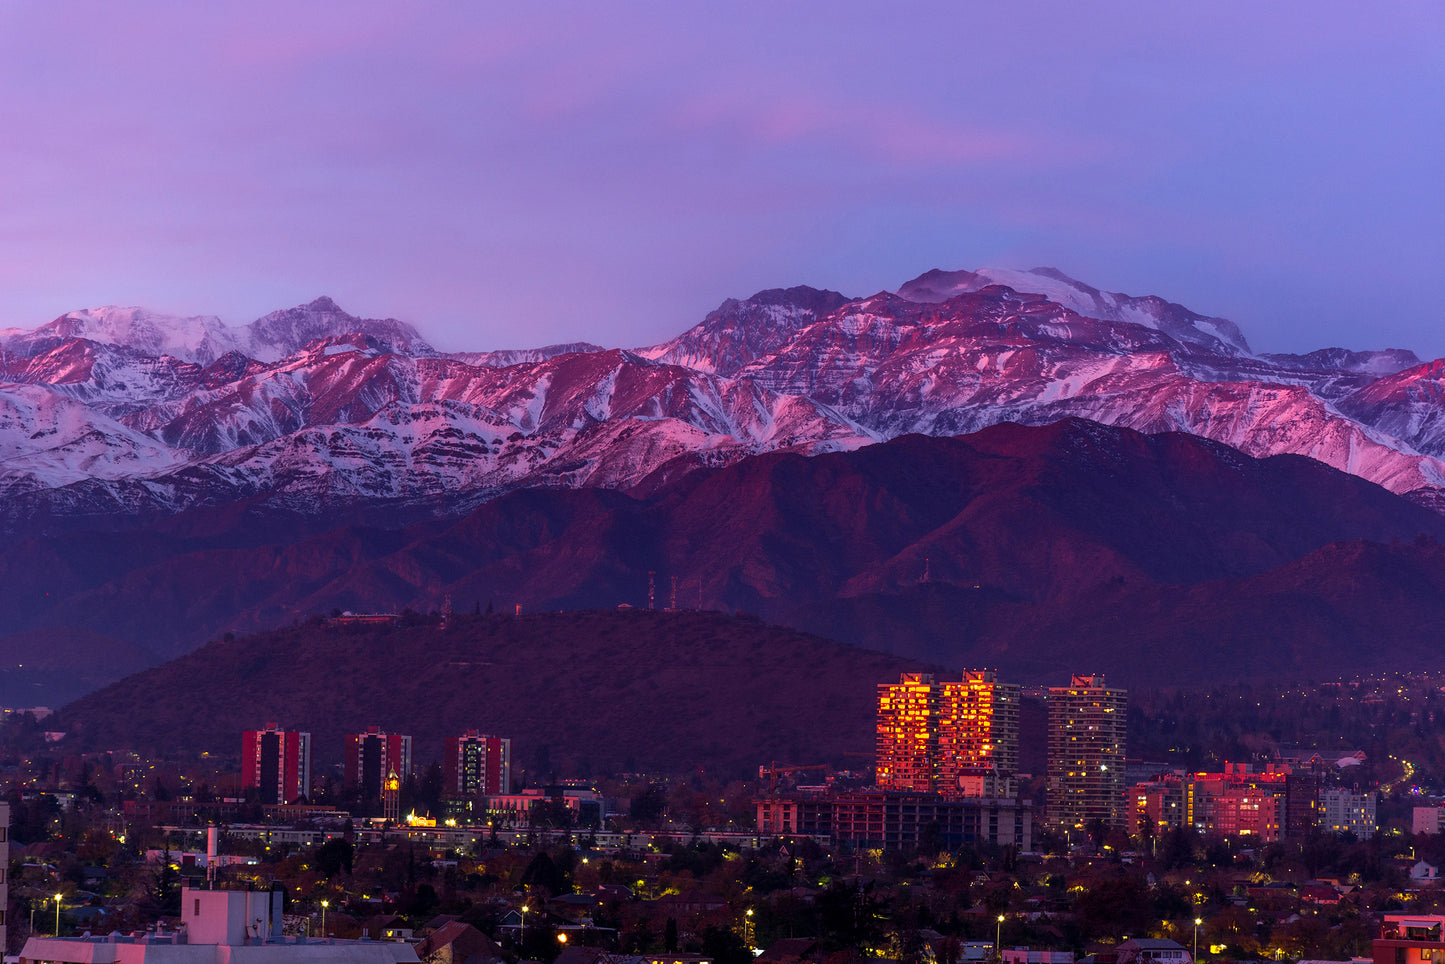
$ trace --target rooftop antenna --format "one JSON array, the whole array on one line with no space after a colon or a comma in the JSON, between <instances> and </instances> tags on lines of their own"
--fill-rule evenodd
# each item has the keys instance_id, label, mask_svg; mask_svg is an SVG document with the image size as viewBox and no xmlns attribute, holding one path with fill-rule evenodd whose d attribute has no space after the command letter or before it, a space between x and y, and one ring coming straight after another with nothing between
<instances>
[{"instance_id":1,"label":"rooftop antenna","mask_svg":"<svg viewBox=\"0 0 1445 964\"><path fill-rule=\"evenodd\" d=\"M655 571L649 571L648 600L648 606L649 610L655 609Z\"/></svg>"},{"instance_id":2,"label":"rooftop antenna","mask_svg":"<svg viewBox=\"0 0 1445 964\"><path fill-rule=\"evenodd\" d=\"M925 567L923 577L923 582L930 582L930 559L925 556Z\"/></svg>"},{"instance_id":3,"label":"rooftop antenna","mask_svg":"<svg viewBox=\"0 0 1445 964\"><path fill-rule=\"evenodd\" d=\"M677 578L674 574L671 578L671 589L669 607L669 611L677 611Z\"/></svg>"}]
</instances>

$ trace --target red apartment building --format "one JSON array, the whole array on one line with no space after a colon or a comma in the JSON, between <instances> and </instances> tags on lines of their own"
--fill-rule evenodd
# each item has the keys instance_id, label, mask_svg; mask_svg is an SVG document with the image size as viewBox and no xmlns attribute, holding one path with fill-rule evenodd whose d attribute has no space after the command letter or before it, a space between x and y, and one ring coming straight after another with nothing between
<instances>
[{"instance_id":1,"label":"red apartment building","mask_svg":"<svg viewBox=\"0 0 1445 964\"><path fill-rule=\"evenodd\" d=\"M1266 842L1275 842L1279 837L1278 803L1280 798L1268 790L1245 787L1230 787L1215 797L1213 830L1222 836L1245 835L1252 836Z\"/></svg>"},{"instance_id":2,"label":"red apartment building","mask_svg":"<svg viewBox=\"0 0 1445 964\"><path fill-rule=\"evenodd\" d=\"M262 804L288 804L303 798L310 799L310 733L280 730L276 723L268 723L264 730L243 732L242 765L242 790L257 789Z\"/></svg>"},{"instance_id":3,"label":"red apartment building","mask_svg":"<svg viewBox=\"0 0 1445 964\"><path fill-rule=\"evenodd\" d=\"M454 800L473 800L480 795L508 794L511 790L511 739L485 735L472 729L461 736L447 739L443 762L444 796Z\"/></svg>"},{"instance_id":4,"label":"red apartment building","mask_svg":"<svg viewBox=\"0 0 1445 964\"><path fill-rule=\"evenodd\" d=\"M1315 827L1319 801L1318 779L1292 772L1289 766L1272 764L1263 772L1254 772L1245 764L1226 763L1223 772L1167 773L1126 790L1128 833L1138 836L1149 821L1157 834L1179 827L1190 827L1205 833L1254 836L1265 842L1308 834Z\"/></svg>"},{"instance_id":5,"label":"red apartment building","mask_svg":"<svg viewBox=\"0 0 1445 964\"><path fill-rule=\"evenodd\" d=\"M383 803L383 817L394 821L399 819L398 794L401 785L412 773L412 739L410 735L387 734L378 727L370 727L364 733L348 735L344 760L346 785L358 787L363 804L378 800Z\"/></svg>"}]
</instances>

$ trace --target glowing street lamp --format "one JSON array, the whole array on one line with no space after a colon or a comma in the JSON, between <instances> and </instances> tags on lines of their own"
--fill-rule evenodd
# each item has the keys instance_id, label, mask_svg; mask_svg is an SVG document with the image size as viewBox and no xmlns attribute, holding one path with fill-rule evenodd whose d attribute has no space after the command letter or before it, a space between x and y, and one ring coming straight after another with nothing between
<instances>
[{"instance_id":1,"label":"glowing street lamp","mask_svg":"<svg viewBox=\"0 0 1445 964\"><path fill-rule=\"evenodd\" d=\"M565 948L568 938L566 932L559 932L557 935L557 939Z\"/></svg>"},{"instance_id":2,"label":"glowing street lamp","mask_svg":"<svg viewBox=\"0 0 1445 964\"><path fill-rule=\"evenodd\" d=\"M754 910L749 907L745 912L745 934L747 946L751 948L753 945L753 922Z\"/></svg>"},{"instance_id":3,"label":"glowing street lamp","mask_svg":"<svg viewBox=\"0 0 1445 964\"><path fill-rule=\"evenodd\" d=\"M995 954L996 958L1001 959L1001 928L1005 918L1005 914L998 914L997 919Z\"/></svg>"},{"instance_id":4,"label":"glowing street lamp","mask_svg":"<svg viewBox=\"0 0 1445 964\"><path fill-rule=\"evenodd\" d=\"M329 906L329 900L324 899L321 901L322 913L322 919L321 923L322 937L326 937L326 913Z\"/></svg>"},{"instance_id":5,"label":"glowing street lamp","mask_svg":"<svg viewBox=\"0 0 1445 964\"><path fill-rule=\"evenodd\" d=\"M525 917L529 909L529 905L525 904L521 908L521 940L524 945L525 943Z\"/></svg>"},{"instance_id":6,"label":"glowing street lamp","mask_svg":"<svg viewBox=\"0 0 1445 964\"><path fill-rule=\"evenodd\" d=\"M1202 922L1202 918L1196 917L1193 922L1194 923L1193 942L1193 959L1196 963L1198 959L1198 930L1199 926Z\"/></svg>"},{"instance_id":7,"label":"glowing street lamp","mask_svg":"<svg viewBox=\"0 0 1445 964\"><path fill-rule=\"evenodd\" d=\"M60 915L62 894L58 893L55 895L56 907L56 913L55 936L59 937L60 919Z\"/></svg>"}]
</instances>

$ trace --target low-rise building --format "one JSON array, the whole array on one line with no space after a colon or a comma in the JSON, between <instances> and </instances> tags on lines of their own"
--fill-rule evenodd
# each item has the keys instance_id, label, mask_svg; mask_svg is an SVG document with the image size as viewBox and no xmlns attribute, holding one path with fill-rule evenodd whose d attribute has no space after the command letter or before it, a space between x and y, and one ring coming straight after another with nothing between
<instances>
[{"instance_id":1,"label":"low-rise building","mask_svg":"<svg viewBox=\"0 0 1445 964\"><path fill-rule=\"evenodd\" d=\"M868 789L849 791L827 791L762 797L756 803L759 836L795 836L826 837L837 846L906 849L929 843L951 849L984 842L1030 850L1032 846L1032 812L1030 802L1013 798L968 797Z\"/></svg>"},{"instance_id":2,"label":"low-rise building","mask_svg":"<svg viewBox=\"0 0 1445 964\"><path fill-rule=\"evenodd\" d=\"M1002 949L1001 956L1003 964L1073 964L1075 957L1072 951L1043 949L1024 947L1007 947ZM992 951L991 944L988 949Z\"/></svg>"},{"instance_id":3,"label":"low-rise building","mask_svg":"<svg viewBox=\"0 0 1445 964\"><path fill-rule=\"evenodd\" d=\"M1386 914L1382 924L1380 937L1372 942L1373 964L1416 964L1420 962L1445 960L1445 916L1429 915L1396 915Z\"/></svg>"},{"instance_id":4,"label":"low-rise building","mask_svg":"<svg viewBox=\"0 0 1445 964\"><path fill-rule=\"evenodd\" d=\"M182 888L180 927L173 931L158 930L127 936L116 933L98 937L30 937L20 954L20 964L417 964L418 958L410 944L397 941L353 941L283 937L281 933L283 891L197 890Z\"/></svg>"},{"instance_id":5,"label":"low-rise building","mask_svg":"<svg viewBox=\"0 0 1445 964\"><path fill-rule=\"evenodd\" d=\"M1117 950L1117 964L1192 964L1192 957L1190 951L1182 945L1170 939L1132 938L1119 943Z\"/></svg>"}]
</instances>

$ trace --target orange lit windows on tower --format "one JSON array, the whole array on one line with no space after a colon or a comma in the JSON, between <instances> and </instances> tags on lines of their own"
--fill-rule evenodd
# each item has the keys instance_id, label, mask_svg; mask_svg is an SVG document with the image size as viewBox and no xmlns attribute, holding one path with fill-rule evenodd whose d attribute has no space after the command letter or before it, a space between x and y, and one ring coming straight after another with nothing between
<instances>
[{"instance_id":1,"label":"orange lit windows on tower","mask_svg":"<svg viewBox=\"0 0 1445 964\"><path fill-rule=\"evenodd\" d=\"M1020 695L1018 686L999 683L993 671L968 671L960 681L936 681L931 674L904 674L898 683L878 685L877 760L877 782L880 787L903 791L959 793L964 774L987 770L1001 776L1012 776L1017 764L1017 714Z\"/></svg>"},{"instance_id":2,"label":"orange lit windows on tower","mask_svg":"<svg viewBox=\"0 0 1445 964\"><path fill-rule=\"evenodd\" d=\"M877 782L880 787L923 792L932 792L937 779L938 737L938 687L931 674L903 674L898 684L880 684L878 688L877 746Z\"/></svg>"}]
</instances>

